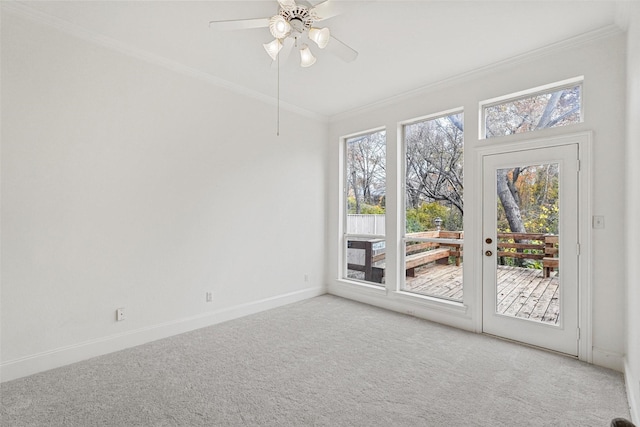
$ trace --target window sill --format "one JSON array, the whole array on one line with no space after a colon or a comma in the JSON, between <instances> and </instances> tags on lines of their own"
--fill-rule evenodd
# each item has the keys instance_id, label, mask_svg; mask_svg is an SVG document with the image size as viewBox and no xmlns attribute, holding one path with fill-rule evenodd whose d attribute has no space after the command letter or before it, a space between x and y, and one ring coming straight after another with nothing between
<instances>
[{"instance_id":1,"label":"window sill","mask_svg":"<svg viewBox=\"0 0 640 427\"><path fill-rule=\"evenodd\" d=\"M353 289L368 293L372 292L381 295L387 295L387 289L384 287L371 284L364 282L357 281L344 279L336 279L336 283L342 286L348 287L349 289Z\"/></svg>"},{"instance_id":2,"label":"window sill","mask_svg":"<svg viewBox=\"0 0 640 427\"><path fill-rule=\"evenodd\" d=\"M417 294L401 291L393 292L393 297L403 301L410 302L427 308L451 313L462 314L466 314L467 312L468 306L462 303Z\"/></svg>"}]
</instances>

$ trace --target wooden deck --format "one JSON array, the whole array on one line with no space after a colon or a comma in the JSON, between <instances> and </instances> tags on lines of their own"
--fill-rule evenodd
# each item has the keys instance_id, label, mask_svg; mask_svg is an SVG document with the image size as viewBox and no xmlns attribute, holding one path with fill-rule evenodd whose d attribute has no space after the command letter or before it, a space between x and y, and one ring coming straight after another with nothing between
<instances>
[{"instance_id":1,"label":"wooden deck","mask_svg":"<svg viewBox=\"0 0 640 427\"><path fill-rule=\"evenodd\" d=\"M463 297L462 274L462 266L458 267L454 265L438 265L433 265L416 269L416 277L406 277L406 282L405 291L461 302Z\"/></svg>"},{"instance_id":2,"label":"wooden deck","mask_svg":"<svg viewBox=\"0 0 640 427\"><path fill-rule=\"evenodd\" d=\"M559 284L557 273L552 273L550 277L545 278L542 270L503 266L498 266L498 311L503 314L554 324L557 324L559 315L559 306L558 302ZM463 293L462 282L462 268L454 265L433 265L416 270L416 277L407 277L405 291L461 302Z\"/></svg>"}]
</instances>

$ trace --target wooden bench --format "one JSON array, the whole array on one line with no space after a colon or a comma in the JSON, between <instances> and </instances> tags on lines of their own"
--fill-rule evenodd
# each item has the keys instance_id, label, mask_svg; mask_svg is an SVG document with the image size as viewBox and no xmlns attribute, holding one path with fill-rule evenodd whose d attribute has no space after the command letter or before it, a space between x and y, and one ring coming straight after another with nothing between
<instances>
[{"instance_id":1,"label":"wooden bench","mask_svg":"<svg viewBox=\"0 0 640 427\"><path fill-rule=\"evenodd\" d=\"M449 264L449 257L454 257L456 266L460 266L462 254L462 232L426 231L407 235L408 241L406 246L405 269L407 277L415 277L416 268L433 262L445 265ZM386 266L384 261L386 256L384 252L376 254L376 250L380 250L380 244L384 248L384 239L373 239L361 241L355 240L349 242L347 248L352 249L359 249L364 250L364 264L347 263L347 269L364 272L364 280L368 282L382 283L385 275ZM437 241L411 241L410 238L418 238L443 239L442 243Z\"/></svg>"},{"instance_id":2,"label":"wooden bench","mask_svg":"<svg viewBox=\"0 0 640 427\"><path fill-rule=\"evenodd\" d=\"M420 252L405 256L405 268L407 277L415 277L415 268L434 262L441 264L447 264L451 251L448 249L443 248L441 249L433 249L428 251ZM378 283L382 283L382 279L385 275L385 264L383 263L372 267L371 280Z\"/></svg>"},{"instance_id":3,"label":"wooden bench","mask_svg":"<svg viewBox=\"0 0 640 427\"><path fill-rule=\"evenodd\" d=\"M433 262L444 264L448 263L448 259L451 254L451 250L444 248L434 249L428 251L415 253L410 255L407 255L405 259L406 277L415 277L415 268ZM445 259L445 262L440 261Z\"/></svg>"},{"instance_id":4,"label":"wooden bench","mask_svg":"<svg viewBox=\"0 0 640 427\"><path fill-rule=\"evenodd\" d=\"M439 239L438 241L422 242L415 242L407 246L406 250L407 256L411 256L417 251L423 250L428 248L445 250L449 251L448 255L443 255L436 260L439 264L448 264L447 257L454 257L455 265L460 267L463 253L462 250L463 232L457 231L444 231L438 230L423 232L411 233L407 235L407 239L412 238L424 238Z\"/></svg>"},{"instance_id":5,"label":"wooden bench","mask_svg":"<svg viewBox=\"0 0 640 427\"><path fill-rule=\"evenodd\" d=\"M449 257L454 257L456 266L460 266L462 254L462 232L437 231L412 233L407 236L405 267L407 277L415 277L415 268L434 262L445 265L449 264ZM370 240L354 240L348 242L348 249L357 249L364 250L364 265L348 263L347 269L364 272L364 280L369 282L382 283L385 273L386 266L384 261L386 256L384 252L375 254L381 250L380 243L384 249L383 239L372 239ZM410 241L411 238L443 239L443 241Z\"/></svg>"}]
</instances>

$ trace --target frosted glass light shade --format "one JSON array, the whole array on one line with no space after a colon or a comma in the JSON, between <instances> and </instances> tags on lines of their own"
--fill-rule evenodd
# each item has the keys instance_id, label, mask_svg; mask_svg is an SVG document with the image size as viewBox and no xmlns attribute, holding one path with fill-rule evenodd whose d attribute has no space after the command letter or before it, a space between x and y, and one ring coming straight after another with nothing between
<instances>
[{"instance_id":1,"label":"frosted glass light shade","mask_svg":"<svg viewBox=\"0 0 640 427\"><path fill-rule=\"evenodd\" d=\"M288 36L291 32L291 26L287 20L283 16L279 15L275 15L270 19L269 26L270 31L274 38L278 39L282 39Z\"/></svg>"},{"instance_id":2,"label":"frosted glass light shade","mask_svg":"<svg viewBox=\"0 0 640 427\"><path fill-rule=\"evenodd\" d=\"M301 61L301 66L304 67L308 67L312 65L316 62L316 59L312 54L310 50L307 45L302 45L304 46L300 49Z\"/></svg>"},{"instance_id":3,"label":"frosted glass light shade","mask_svg":"<svg viewBox=\"0 0 640 427\"><path fill-rule=\"evenodd\" d=\"M308 34L309 38L316 43L318 47L322 49L326 47L330 39L330 32L328 28L319 29L317 28L310 28Z\"/></svg>"},{"instance_id":4,"label":"frosted glass light shade","mask_svg":"<svg viewBox=\"0 0 640 427\"><path fill-rule=\"evenodd\" d=\"M263 46L271 58L275 61L279 52L282 48L282 44L279 39L275 39L271 42L266 44L263 44Z\"/></svg>"}]
</instances>

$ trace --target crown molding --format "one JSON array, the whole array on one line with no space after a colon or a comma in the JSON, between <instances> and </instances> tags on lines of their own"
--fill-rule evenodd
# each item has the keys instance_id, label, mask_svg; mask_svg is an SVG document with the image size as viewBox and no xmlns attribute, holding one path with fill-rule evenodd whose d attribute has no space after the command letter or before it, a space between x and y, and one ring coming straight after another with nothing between
<instances>
[{"instance_id":1,"label":"crown molding","mask_svg":"<svg viewBox=\"0 0 640 427\"><path fill-rule=\"evenodd\" d=\"M164 68L173 72L194 78L211 85L222 88L243 96L254 99L269 105L278 106L284 110L324 123L328 122L328 117L283 101L256 91L214 76L206 72L132 46L109 37L94 32L70 22L40 11L22 2L14 0L0 0L0 5L3 13L8 12L52 28L67 34L133 58Z\"/></svg>"},{"instance_id":2,"label":"crown molding","mask_svg":"<svg viewBox=\"0 0 640 427\"><path fill-rule=\"evenodd\" d=\"M613 24L585 33L581 34L513 57L449 77L394 96L383 99L373 103L350 110L330 116L329 123L337 122L381 108L387 107L410 98L473 80L514 66L543 58L554 54L584 46L599 40L623 34L624 32L619 26Z\"/></svg>"}]
</instances>

